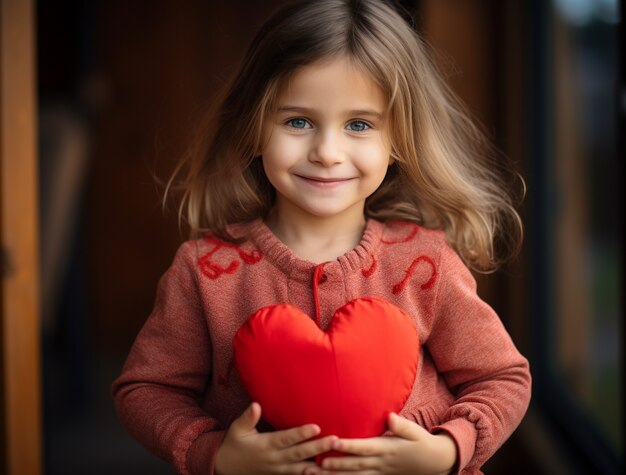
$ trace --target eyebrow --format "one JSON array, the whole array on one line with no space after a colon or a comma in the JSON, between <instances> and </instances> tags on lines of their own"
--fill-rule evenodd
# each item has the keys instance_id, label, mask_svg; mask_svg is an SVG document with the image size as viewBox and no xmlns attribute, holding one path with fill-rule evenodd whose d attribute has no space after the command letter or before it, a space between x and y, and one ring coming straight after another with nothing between
<instances>
[{"instance_id":1,"label":"eyebrow","mask_svg":"<svg viewBox=\"0 0 626 475\"><path fill-rule=\"evenodd\" d=\"M367 116L372 117L376 119L383 119L383 114L375 110L369 109L355 109L346 111L346 115L353 116ZM316 111L312 108L293 106L288 105L286 106L280 107L276 110L279 112L286 112L299 113L310 114Z\"/></svg>"}]
</instances>

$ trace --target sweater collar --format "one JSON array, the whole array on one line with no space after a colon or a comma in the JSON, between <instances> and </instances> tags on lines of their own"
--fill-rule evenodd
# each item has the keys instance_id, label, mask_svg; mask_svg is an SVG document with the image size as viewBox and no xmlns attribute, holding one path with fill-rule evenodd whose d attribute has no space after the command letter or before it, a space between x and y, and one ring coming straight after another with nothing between
<instances>
[{"instance_id":1,"label":"sweater collar","mask_svg":"<svg viewBox=\"0 0 626 475\"><path fill-rule=\"evenodd\" d=\"M252 243L260 250L264 257L276 267L287 274L292 278L304 281L308 281L318 264L308 261L297 256L283 243L276 236L266 224L260 218L248 223L246 231ZM373 258L380 243L384 228L382 222L369 218L366 223L362 238L355 248L334 260L324 264L324 274L329 281L343 281L346 274L369 268L372 264Z\"/></svg>"}]
</instances>

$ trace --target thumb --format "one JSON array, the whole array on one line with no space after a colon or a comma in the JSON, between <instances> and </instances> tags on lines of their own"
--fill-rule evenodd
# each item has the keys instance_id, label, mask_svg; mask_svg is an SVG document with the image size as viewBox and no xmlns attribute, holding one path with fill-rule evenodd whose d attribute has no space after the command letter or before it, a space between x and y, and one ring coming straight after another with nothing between
<instances>
[{"instance_id":1,"label":"thumb","mask_svg":"<svg viewBox=\"0 0 626 475\"><path fill-rule=\"evenodd\" d=\"M261 407L258 403L254 402L236 419L232 422L231 426L231 430L233 430L237 433L242 435L246 433L251 432L256 430L255 428L259 421L261 417Z\"/></svg>"},{"instance_id":2,"label":"thumb","mask_svg":"<svg viewBox=\"0 0 626 475\"><path fill-rule=\"evenodd\" d=\"M389 430L399 437L410 440L419 440L426 431L426 430L416 423L409 420L394 413L390 413L388 419Z\"/></svg>"}]
</instances>

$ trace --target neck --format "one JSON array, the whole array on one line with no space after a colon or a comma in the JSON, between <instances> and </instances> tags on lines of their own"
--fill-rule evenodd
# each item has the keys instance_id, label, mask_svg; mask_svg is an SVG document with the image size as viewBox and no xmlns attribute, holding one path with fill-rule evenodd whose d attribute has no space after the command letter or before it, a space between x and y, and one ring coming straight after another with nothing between
<instances>
[{"instance_id":1,"label":"neck","mask_svg":"<svg viewBox=\"0 0 626 475\"><path fill-rule=\"evenodd\" d=\"M365 226L365 219L363 211L329 217L322 217L293 213L286 213L278 207L274 207L267 218L266 223L276 236L299 257L317 263L332 261L355 248L361 240Z\"/></svg>"}]
</instances>

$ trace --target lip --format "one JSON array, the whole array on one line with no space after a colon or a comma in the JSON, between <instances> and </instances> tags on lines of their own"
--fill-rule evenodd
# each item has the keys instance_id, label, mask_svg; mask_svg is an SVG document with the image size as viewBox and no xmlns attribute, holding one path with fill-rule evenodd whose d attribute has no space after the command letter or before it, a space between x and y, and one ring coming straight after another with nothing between
<instances>
[{"instance_id":1,"label":"lip","mask_svg":"<svg viewBox=\"0 0 626 475\"><path fill-rule=\"evenodd\" d=\"M354 179L351 177L347 178L335 177L331 178L325 177L315 177L300 175L294 175L301 180L313 186L321 188L331 188L340 186Z\"/></svg>"}]
</instances>

